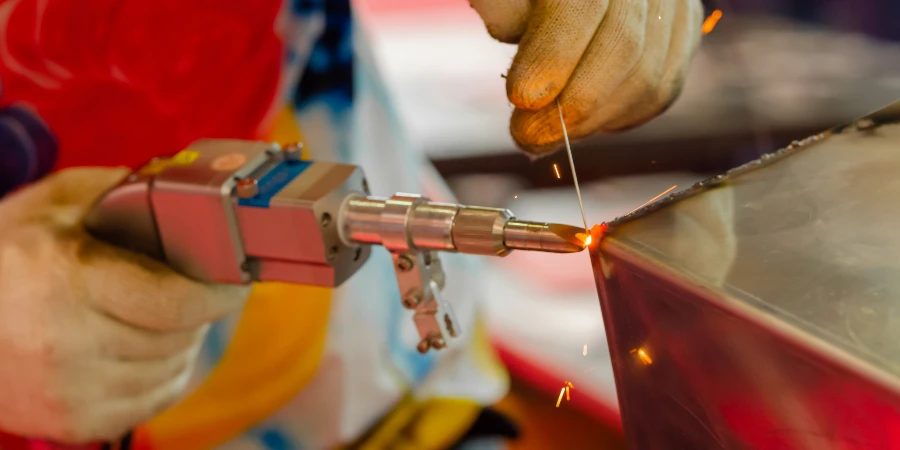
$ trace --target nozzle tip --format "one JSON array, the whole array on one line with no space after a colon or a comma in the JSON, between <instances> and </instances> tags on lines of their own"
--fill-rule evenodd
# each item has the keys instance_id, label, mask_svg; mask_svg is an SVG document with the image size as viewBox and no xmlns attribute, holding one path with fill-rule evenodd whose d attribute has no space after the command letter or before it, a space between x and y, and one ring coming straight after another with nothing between
<instances>
[{"instance_id":1,"label":"nozzle tip","mask_svg":"<svg viewBox=\"0 0 900 450\"><path fill-rule=\"evenodd\" d=\"M512 221L506 224L504 231L505 244L506 248L557 253L576 253L585 249L589 243L590 235L584 230L570 225L538 223L530 222Z\"/></svg>"}]
</instances>

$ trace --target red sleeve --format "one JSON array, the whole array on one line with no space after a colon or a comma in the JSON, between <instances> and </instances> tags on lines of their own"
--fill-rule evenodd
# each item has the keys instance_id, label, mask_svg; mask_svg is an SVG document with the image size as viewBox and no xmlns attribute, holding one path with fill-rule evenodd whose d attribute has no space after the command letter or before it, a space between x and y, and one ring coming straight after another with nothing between
<instances>
[{"instance_id":1,"label":"red sleeve","mask_svg":"<svg viewBox=\"0 0 900 450\"><path fill-rule=\"evenodd\" d=\"M225 2L187 2L180 0L48 0L44 2L19 2L0 0L0 74L4 87L3 104L26 103L35 108L59 140L60 155L56 168L85 165L139 165L152 157L176 152L200 137L256 139L274 110L282 66L282 43L274 28L281 1L232 0Z\"/></svg>"}]
</instances>

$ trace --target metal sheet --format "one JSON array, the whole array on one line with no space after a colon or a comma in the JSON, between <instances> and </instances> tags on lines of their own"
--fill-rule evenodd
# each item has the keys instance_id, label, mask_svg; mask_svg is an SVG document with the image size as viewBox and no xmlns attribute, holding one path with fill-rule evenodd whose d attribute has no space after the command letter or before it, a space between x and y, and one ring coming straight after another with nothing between
<instances>
[{"instance_id":1,"label":"metal sheet","mask_svg":"<svg viewBox=\"0 0 900 450\"><path fill-rule=\"evenodd\" d=\"M715 178L612 222L591 253L612 357L624 427L633 449L773 448L790 449L900 448L900 208L894 206L900 195L900 105L896 104L848 126L837 128Z\"/></svg>"}]
</instances>

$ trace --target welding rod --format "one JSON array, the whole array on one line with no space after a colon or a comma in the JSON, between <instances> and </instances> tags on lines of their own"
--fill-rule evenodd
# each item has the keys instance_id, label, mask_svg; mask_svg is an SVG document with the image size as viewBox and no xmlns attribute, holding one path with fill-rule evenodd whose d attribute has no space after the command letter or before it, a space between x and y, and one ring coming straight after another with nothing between
<instances>
[{"instance_id":1,"label":"welding rod","mask_svg":"<svg viewBox=\"0 0 900 450\"><path fill-rule=\"evenodd\" d=\"M509 210L433 202L412 194L399 194L389 198L355 196L348 199L343 206L340 221L341 238L347 243L381 244L391 250L407 250L411 249L447 251L479 255L504 256L515 249L556 253L578 253L586 247L579 235L585 235L581 228L568 225L518 221Z\"/></svg>"}]
</instances>

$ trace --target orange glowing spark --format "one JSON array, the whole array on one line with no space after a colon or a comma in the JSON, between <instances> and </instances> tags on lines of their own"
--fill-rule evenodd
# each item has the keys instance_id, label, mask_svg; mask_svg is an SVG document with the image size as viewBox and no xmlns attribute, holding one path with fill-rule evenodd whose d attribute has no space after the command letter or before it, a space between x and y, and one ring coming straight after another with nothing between
<instances>
[{"instance_id":1,"label":"orange glowing spark","mask_svg":"<svg viewBox=\"0 0 900 450\"><path fill-rule=\"evenodd\" d=\"M631 351L632 354L636 353L638 357L642 362L643 364L648 365L652 364L652 360L647 352L642 348L638 348Z\"/></svg>"},{"instance_id":2,"label":"orange glowing spark","mask_svg":"<svg viewBox=\"0 0 900 450\"><path fill-rule=\"evenodd\" d=\"M561 175L558 168L557 164L554 164L553 167L556 175L559 180L561 177Z\"/></svg>"},{"instance_id":3,"label":"orange glowing spark","mask_svg":"<svg viewBox=\"0 0 900 450\"><path fill-rule=\"evenodd\" d=\"M566 399L568 401L570 401L570 394L569 387L565 387Z\"/></svg>"},{"instance_id":4,"label":"orange glowing spark","mask_svg":"<svg viewBox=\"0 0 900 450\"><path fill-rule=\"evenodd\" d=\"M561 390L556 406L558 408L566 391L566 389L564 386Z\"/></svg>"},{"instance_id":5,"label":"orange glowing spark","mask_svg":"<svg viewBox=\"0 0 900 450\"><path fill-rule=\"evenodd\" d=\"M587 352L587 344L585 344L583 348L583 356L586 356ZM589 236L587 244L589 245L590 241L590 237Z\"/></svg>"},{"instance_id":6,"label":"orange glowing spark","mask_svg":"<svg viewBox=\"0 0 900 450\"><path fill-rule=\"evenodd\" d=\"M713 31L713 30L723 15L722 11L717 9L708 17L707 17L702 26L702 30L704 35L705 35Z\"/></svg>"},{"instance_id":7,"label":"orange glowing spark","mask_svg":"<svg viewBox=\"0 0 900 450\"><path fill-rule=\"evenodd\" d=\"M567 381L566 382L567 386L572 389L574 389L574 385L571 382Z\"/></svg>"},{"instance_id":8,"label":"orange glowing spark","mask_svg":"<svg viewBox=\"0 0 900 450\"><path fill-rule=\"evenodd\" d=\"M670 192L675 189L677 186L676 184L665 191L636 208L628 213L629 214L630 214L647 205L651 203Z\"/></svg>"}]
</instances>

